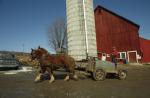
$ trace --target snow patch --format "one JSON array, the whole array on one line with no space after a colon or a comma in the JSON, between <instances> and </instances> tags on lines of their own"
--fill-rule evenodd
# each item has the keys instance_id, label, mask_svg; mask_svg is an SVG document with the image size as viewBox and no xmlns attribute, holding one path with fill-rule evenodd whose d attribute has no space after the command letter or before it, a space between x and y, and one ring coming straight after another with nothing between
<instances>
[{"instance_id":1,"label":"snow patch","mask_svg":"<svg viewBox=\"0 0 150 98\"><path fill-rule=\"evenodd\" d=\"M3 74L8 75L13 75L17 74L21 72L29 72L33 71L33 68L31 67L22 67L21 69L17 70L6 71L5 70Z\"/></svg>"}]
</instances>

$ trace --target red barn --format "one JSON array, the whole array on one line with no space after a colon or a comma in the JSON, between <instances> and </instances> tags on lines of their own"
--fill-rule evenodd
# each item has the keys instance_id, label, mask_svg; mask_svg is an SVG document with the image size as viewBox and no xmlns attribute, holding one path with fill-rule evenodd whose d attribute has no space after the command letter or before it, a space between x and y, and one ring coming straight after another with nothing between
<instances>
[{"instance_id":1,"label":"red barn","mask_svg":"<svg viewBox=\"0 0 150 98\"><path fill-rule=\"evenodd\" d=\"M106 56L107 60L110 60L110 56L112 49L112 47L116 47L119 53L118 57L118 61L119 59L121 61L126 59L127 60L130 62L139 62L141 53L140 45L139 30L139 25L117 14L101 6L97 6L95 10L94 9L95 17L96 32L97 42L98 55L101 59L101 57Z\"/></svg>"},{"instance_id":2,"label":"red barn","mask_svg":"<svg viewBox=\"0 0 150 98\"><path fill-rule=\"evenodd\" d=\"M140 38L140 42L142 54L142 60L141 58L142 63L149 63L150 61L150 40L144 39L145 38Z\"/></svg>"}]
</instances>

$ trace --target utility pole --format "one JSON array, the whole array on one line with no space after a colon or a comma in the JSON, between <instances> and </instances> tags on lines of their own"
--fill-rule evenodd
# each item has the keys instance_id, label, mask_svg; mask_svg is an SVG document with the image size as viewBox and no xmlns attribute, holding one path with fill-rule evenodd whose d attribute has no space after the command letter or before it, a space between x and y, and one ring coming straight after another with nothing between
<instances>
[{"instance_id":1,"label":"utility pole","mask_svg":"<svg viewBox=\"0 0 150 98\"><path fill-rule=\"evenodd\" d=\"M24 53L24 48L25 46L23 42L22 47Z\"/></svg>"}]
</instances>

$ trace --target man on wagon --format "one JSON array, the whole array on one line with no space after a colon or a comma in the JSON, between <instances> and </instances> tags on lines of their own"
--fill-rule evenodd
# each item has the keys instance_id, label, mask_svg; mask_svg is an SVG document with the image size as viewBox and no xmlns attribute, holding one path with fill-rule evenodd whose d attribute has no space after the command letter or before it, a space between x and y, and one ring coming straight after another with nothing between
<instances>
[{"instance_id":1,"label":"man on wagon","mask_svg":"<svg viewBox=\"0 0 150 98\"><path fill-rule=\"evenodd\" d=\"M111 60L115 65L115 68L117 68L117 60L118 52L116 48L117 47L112 47Z\"/></svg>"}]
</instances>

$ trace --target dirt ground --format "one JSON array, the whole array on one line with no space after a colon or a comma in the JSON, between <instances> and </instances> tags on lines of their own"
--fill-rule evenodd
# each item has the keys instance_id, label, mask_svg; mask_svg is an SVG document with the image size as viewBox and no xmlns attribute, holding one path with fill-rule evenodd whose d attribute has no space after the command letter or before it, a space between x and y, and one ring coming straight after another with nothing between
<instances>
[{"instance_id":1,"label":"dirt ground","mask_svg":"<svg viewBox=\"0 0 150 98\"><path fill-rule=\"evenodd\" d=\"M137 66L133 65L135 66L130 66L126 67L128 70L128 75L126 80L120 80L112 78L107 78L106 80L102 81L95 81L90 78L80 77L80 80L77 81L71 80L67 82L63 81L62 77L64 76L58 75L56 76L57 80L53 83L49 85L48 81L44 81L39 83L34 83L34 80L36 73L35 71L29 72L21 72L17 74L13 75L8 75L2 74L5 72L0 72L0 98L150 98L150 67L149 65L141 66Z\"/></svg>"}]
</instances>

